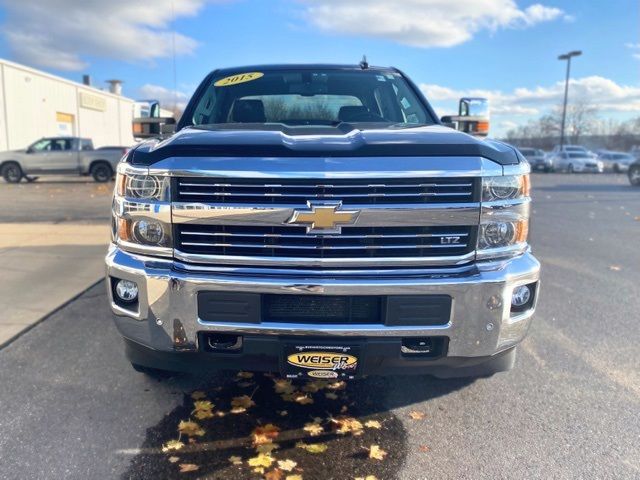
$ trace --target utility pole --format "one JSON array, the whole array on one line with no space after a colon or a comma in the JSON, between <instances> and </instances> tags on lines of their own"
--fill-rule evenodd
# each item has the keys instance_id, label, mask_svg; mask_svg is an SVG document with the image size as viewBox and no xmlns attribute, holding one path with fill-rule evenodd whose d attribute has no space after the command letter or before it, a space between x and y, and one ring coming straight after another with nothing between
<instances>
[{"instance_id":1,"label":"utility pole","mask_svg":"<svg viewBox=\"0 0 640 480\"><path fill-rule=\"evenodd\" d=\"M558 60L567 60L566 74L564 96L563 109L561 125L560 148L561 152L564 145L565 131L566 114L568 98L568 88L569 84L570 72L571 58L575 56L580 56L583 52L577 50L558 56Z\"/></svg>"}]
</instances>

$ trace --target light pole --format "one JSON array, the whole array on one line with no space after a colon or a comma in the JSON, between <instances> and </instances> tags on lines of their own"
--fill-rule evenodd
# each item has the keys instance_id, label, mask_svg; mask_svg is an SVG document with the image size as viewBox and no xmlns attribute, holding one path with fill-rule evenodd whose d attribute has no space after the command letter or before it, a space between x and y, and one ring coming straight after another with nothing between
<instances>
[{"instance_id":1,"label":"light pole","mask_svg":"<svg viewBox=\"0 0 640 480\"><path fill-rule=\"evenodd\" d=\"M571 58L575 56L580 56L582 53L582 51L575 50L562 55L558 56L558 60L566 60L567 62L564 96L563 110L562 117L561 128L560 147L561 152L564 144L565 129L566 113L568 97L568 89L570 73Z\"/></svg>"}]
</instances>

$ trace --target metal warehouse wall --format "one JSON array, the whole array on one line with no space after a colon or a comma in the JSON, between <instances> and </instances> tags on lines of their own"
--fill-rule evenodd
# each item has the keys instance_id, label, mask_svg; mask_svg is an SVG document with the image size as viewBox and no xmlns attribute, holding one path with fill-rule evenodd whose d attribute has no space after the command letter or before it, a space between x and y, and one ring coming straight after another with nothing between
<instances>
[{"instance_id":1,"label":"metal warehouse wall","mask_svg":"<svg viewBox=\"0 0 640 480\"><path fill-rule=\"evenodd\" d=\"M0 151L24 148L36 140L44 136L71 135L91 138L96 147L111 145L132 145L134 141L132 134L133 100L89 87L17 64L0 59Z\"/></svg>"}]
</instances>

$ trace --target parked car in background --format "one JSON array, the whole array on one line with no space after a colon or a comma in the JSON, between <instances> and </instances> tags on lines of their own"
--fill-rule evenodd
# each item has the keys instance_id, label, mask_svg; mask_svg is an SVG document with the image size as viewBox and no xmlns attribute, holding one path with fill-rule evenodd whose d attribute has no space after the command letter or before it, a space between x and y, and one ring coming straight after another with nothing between
<instances>
[{"instance_id":1,"label":"parked car in background","mask_svg":"<svg viewBox=\"0 0 640 480\"><path fill-rule=\"evenodd\" d=\"M530 163L532 170L541 170L545 172L549 172L553 171L553 166L552 157L546 155L544 151L540 149L530 148L519 148L519 150L526 159Z\"/></svg>"},{"instance_id":2,"label":"parked car in background","mask_svg":"<svg viewBox=\"0 0 640 480\"><path fill-rule=\"evenodd\" d=\"M608 151L600 153L598 159L602 161L604 165L604 169L616 172L617 173L629 171L629 165L637 159L633 155L623 152Z\"/></svg>"},{"instance_id":3,"label":"parked car in background","mask_svg":"<svg viewBox=\"0 0 640 480\"><path fill-rule=\"evenodd\" d=\"M18 183L24 178L32 180L28 175L61 174L90 175L98 182L107 182L114 176L117 164L122 156L128 151L128 147L118 146L103 147L95 150L91 139L75 137L51 137L38 140L25 149L12 151L0 152L0 173L7 183Z\"/></svg>"},{"instance_id":4,"label":"parked car in background","mask_svg":"<svg viewBox=\"0 0 640 480\"><path fill-rule=\"evenodd\" d=\"M565 171L571 173L602 173L604 170L603 162L594 157L588 153L575 151L576 152L564 152L558 153L552 156L553 165L557 171Z\"/></svg>"},{"instance_id":5,"label":"parked car in background","mask_svg":"<svg viewBox=\"0 0 640 480\"><path fill-rule=\"evenodd\" d=\"M637 145L632 147L629 153L637 159L640 159L640 146Z\"/></svg>"},{"instance_id":6,"label":"parked car in background","mask_svg":"<svg viewBox=\"0 0 640 480\"><path fill-rule=\"evenodd\" d=\"M628 173L629 180L632 186L640 186L640 158L633 163L629 166Z\"/></svg>"},{"instance_id":7,"label":"parked car in background","mask_svg":"<svg viewBox=\"0 0 640 480\"><path fill-rule=\"evenodd\" d=\"M554 148L551 153L553 154L566 153L583 153L594 158L598 156L597 155L585 147L578 145L574 145L566 144L562 146L558 145L557 144Z\"/></svg>"}]
</instances>

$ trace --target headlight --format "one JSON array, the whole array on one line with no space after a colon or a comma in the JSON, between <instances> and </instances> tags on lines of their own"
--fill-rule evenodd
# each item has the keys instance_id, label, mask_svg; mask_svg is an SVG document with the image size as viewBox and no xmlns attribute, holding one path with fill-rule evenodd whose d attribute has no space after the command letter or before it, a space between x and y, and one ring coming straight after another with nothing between
<instances>
[{"instance_id":1,"label":"headlight","mask_svg":"<svg viewBox=\"0 0 640 480\"><path fill-rule=\"evenodd\" d=\"M511 176L504 176L484 177L482 181L482 202L502 201L521 198L529 196L529 175L513 175Z\"/></svg>"},{"instance_id":2,"label":"headlight","mask_svg":"<svg viewBox=\"0 0 640 480\"><path fill-rule=\"evenodd\" d=\"M521 220L514 222L502 221L486 223L480 225L478 244L478 249L484 249L501 248L526 242L528 231L528 220Z\"/></svg>"},{"instance_id":3,"label":"headlight","mask_svg":"<svg viewBox=\"0 0 640 480\"><path fill-rule=\"evenodd\" d=\"M169 188L169 178L159 176L135 174L131 175L123 174L119 174L116 183L116 194L119 196L132 199L149 200L159 200L157 201L169 200L168 196Z\"/></svg>"}]
</instances>

